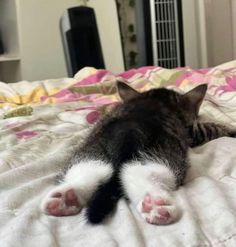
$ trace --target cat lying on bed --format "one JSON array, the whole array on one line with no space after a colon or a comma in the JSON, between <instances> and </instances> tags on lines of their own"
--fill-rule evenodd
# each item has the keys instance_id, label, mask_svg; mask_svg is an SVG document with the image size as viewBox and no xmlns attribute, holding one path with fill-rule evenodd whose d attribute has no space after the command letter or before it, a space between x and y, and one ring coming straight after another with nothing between
<instances>
[{"instance_id":1,"label":"cat lying on bed","mask_svg":"<svg viewBox=\"0 0 236 247\"><path fill-rule=\"evenodd\" d=\"M201 85L182 95L174 91L162 88L139 93L124 83L118 81L117 85L118 91L123 103L115 108L111 113L106 116L96 125L91 133L72 158L65 170L61 184L54 189L47 195L42 204L43 211L47 214L55 216L66 216L78 214L85 205L88 221L92 223L99 223L113 210L118 200L123 196L135 205L143 218L149 223L161 225L175 222L180 215L180 211L173 198L171 192L183 184L188 166L187 152L189 146L193 147L222 136L231 136L235 133L222 126L211 123L200 123L197 119L199 109L207 89L207 85Z\"/></svg>"}]
</instances>

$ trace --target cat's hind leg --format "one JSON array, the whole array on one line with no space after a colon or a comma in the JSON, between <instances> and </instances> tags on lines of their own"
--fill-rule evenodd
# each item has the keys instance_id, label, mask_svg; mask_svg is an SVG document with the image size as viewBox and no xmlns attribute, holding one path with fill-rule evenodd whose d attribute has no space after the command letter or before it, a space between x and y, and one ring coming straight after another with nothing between
<instances>
[{"instance_id":1,"label":"cat's hind leg","mask_svg":"<svg viewBox=\"0 0 236 247\"><path fill-rule=\"evenodd\" d=\"M144 166L139 163L141 162L133 162L124 166L121 173L121 176L123 187L129 199L137 208L137 209L145 220L150 224L163 225L169 224L177 221L180 215L180 211L176 204L174 199L172 195L172 191L176 188L174 175L170 169L166 166L167 165L155 163L152 161L146 161Z\"/></svg>"},{"instance_id":2,"label":"cat's hind leg","mask_svg":"<svg viewBox=\"0 0 236 247\"><path fill-rule=\"evenodd\" d=\"M84 161L72 166L65 175L64 180L61 184L51 190L45 197L42 202L41 207L42 211L47 214L55 216L66 216L78 214L82 208L88 201L92 195L99 185L105 182L110 178L112 174L112 170L111 166L100 161Z\"/></svg>"}]
</instances>

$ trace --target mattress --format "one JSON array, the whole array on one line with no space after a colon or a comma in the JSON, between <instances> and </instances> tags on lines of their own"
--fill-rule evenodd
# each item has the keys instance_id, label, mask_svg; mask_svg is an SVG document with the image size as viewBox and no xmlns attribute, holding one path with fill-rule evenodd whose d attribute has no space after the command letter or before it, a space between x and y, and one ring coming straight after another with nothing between
<instances>
[{"instance_id":1,"label":"mattress","mask_svg":"<svg viewBox=\"0 0 236 247\"><path fill-rule=\"evenodd\" d=\"M6 84L0 81L0 247L19 246L37 246L44 247L61 246L65 247L84 246L110 246L134 247L175 246L187 247L194 246L236 246L236 139L226 137L217 139L199 147L189 150L190 168L184 185L179 188L174 194L177 202L182 209L182 216L176 223L164 226L158 226L147 224L138 213L134 206L123 200L119 201L116 211L102 224L94 226L87 224L84 215L84 210L78 215L67 217L56 217L45 215L40 211L40 204L44 195L55 186L55 176L63 168L75 146L83 139L91 128L104 114L112 109L119 101L115 84L117 79L126 80L131 86L140 91L144 91L158 87L164 87L171 88L180 92L185 92L198 85L204 83L209 84L206 96L200 111L201 118L205 121L219 122L236 128L236 60L213 68L195 70L188 67L174 69L170 70L158 67L144 67L127 71L118 75L106 70L99 70L87 67L81 70L72 78L64 78L32 82L24 81L12 84Z\"/></svg>"}]
</instances>

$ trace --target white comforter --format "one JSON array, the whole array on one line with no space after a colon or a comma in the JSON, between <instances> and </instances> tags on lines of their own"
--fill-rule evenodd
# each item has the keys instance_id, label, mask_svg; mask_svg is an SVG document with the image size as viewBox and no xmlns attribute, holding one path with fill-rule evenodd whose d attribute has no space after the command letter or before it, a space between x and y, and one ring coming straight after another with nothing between
<instances>
[{"instance_id":1,"label":"white comforter","mask_svg":"<svg viewBox=\"0 0 236 247\"><path fill-rule=\"evenodd\" d=\"M24 117L22 121L32 127L30 133L18 133L18 137L32 137L35 129L43 131L48 130L41 137L23 140L12 147L14 140L8 129L1 129L1 137L5 144L0 140L1 153L0 158L0 247L52 247L56 246L67 247L111 247L115 246L134 247L178 246L182 247L199 246L236 246L236 139L230 138L221 138L189 151L189 155L191 166L185 184L175 193L176 201L182 208L182 216L178 222L165 226L158 226L147 224L139 215L135 208L123 200L120 201L114 215L101 225L93 226L87 224L82 213L78 215L69 217L55 217L44 215L39 208L42 198L53 186L55 176L66 161L79 137L84 135L85 127L82 117L82 113L72 116L70 111L58 113L56 105L37 105L35 109L36 115L32 117ZM209 119L217 119L223 122L232 124L236 123L236 97L235 92L229 92L223 96L214 98L210 93L202 108L201 114ZM52 116L51 109L57 112L57 117ZM57 122L53 129L53 137L50 125ZM69 123L64 123L62 119L70 119ZM47 127L43 120L47 121ZM17 121L21 123L21 118ZM30 122L25 121L30 118Z\"/></svg>"}]
</instances>

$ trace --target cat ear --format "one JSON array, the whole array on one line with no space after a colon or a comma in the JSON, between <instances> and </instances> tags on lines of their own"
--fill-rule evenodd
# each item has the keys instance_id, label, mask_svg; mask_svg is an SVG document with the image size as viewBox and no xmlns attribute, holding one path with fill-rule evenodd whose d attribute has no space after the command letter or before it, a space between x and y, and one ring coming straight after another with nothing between
<instances>
[{"instance_id":1,"label":"cat ear","mask_svg":"<svg viewBox=\"0 0 236 247\"><path fill-rule=\"evenodd\" d=\"M190 91L184 94L183 97L183 101L185 105L188 109L197 115L199 111L199 109L205 96L207 89L207 84L201 84Z\"/></svg>"},{"instance_id":2,"label":"cat ear","mask_svg":"<svg viewBox=\"0 0 236 247\"><path fill-rule=\"evenodd\" d=\"M139 94L139 92L138 92L129 86L125 83L121 81L117 81L117 87L120 98L124 101L126 101L133 98L138 96Z\"/></svg>"}]
</instances>

